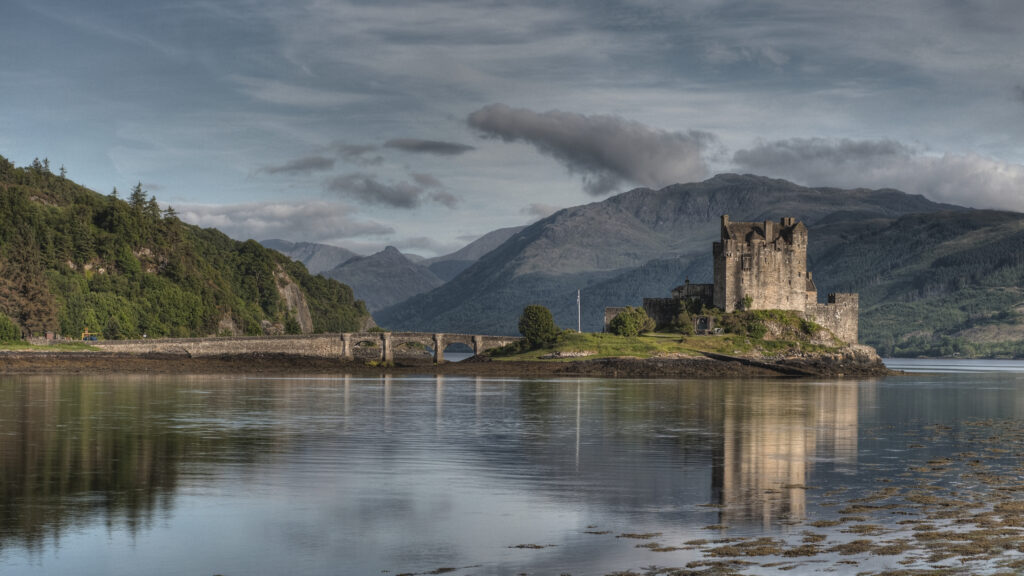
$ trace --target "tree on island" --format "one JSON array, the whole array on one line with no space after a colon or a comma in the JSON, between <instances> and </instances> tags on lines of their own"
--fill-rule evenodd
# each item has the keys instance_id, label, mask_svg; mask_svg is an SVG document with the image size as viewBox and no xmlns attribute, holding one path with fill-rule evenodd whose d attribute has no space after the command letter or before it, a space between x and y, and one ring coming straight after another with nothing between
<instances>
[{"instance_id":1,"label":"tree on island","mask_svg":"<svg viewBox=\"0 0 1024 576\"><path fill-rule=\"evenodd\" d=\"M654 330L655 323L643 308L628 307L614 317L609 324L609 330L616 335L625 336L636 336L643 332Z\"/></svg>"},{"instance_id":2,"label":"tree on island","mask_svg":"<svg viewBox=\"0 0 1024 576\"><path fill-rule=\"evenodd\" d=\"M518 327L519 331L527 341L531 348L538 347L553 342L560 331L554 320L550 310L541 305L529 305L524 308L519 320Z\"/></svg>"}]
</instances>

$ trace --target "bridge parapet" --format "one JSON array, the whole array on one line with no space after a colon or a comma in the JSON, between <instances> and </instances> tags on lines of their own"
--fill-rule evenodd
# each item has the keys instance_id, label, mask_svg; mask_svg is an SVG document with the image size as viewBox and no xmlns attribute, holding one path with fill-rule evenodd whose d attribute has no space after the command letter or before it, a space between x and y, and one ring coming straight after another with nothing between
<instances>
[{"instance_id":1,"label":"bridge parapet","mask_svg":"<svg viewBox=\"0 0 1024 576\"><path fill-rule=\"evenodd\" d=\"M380 347L379 359L383 362L393 362L395 349L403 345L414 343L434 350L433 358L436 363L444 362L444 350L449 344L460 343L470 347L476 355L520 340L522 337L450 333L404 332L354 332L341 334L342 348L342 356L347 359L354 359L354 347L362 343L369 343Z\"/></svg>"}]
</instances>

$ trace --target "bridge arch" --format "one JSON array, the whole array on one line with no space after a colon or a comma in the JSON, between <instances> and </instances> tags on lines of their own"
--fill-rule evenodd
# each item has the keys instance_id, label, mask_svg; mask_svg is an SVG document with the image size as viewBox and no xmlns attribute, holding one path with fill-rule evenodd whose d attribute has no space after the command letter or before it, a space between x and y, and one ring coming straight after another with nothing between
<instances>
[{"instance_id":1,"label":"bridge arch","mask_svg":"<svg viewBox=\"0 0 1024 576\"><path fill-rule=\"evenodd\" d=\"M458 343L466 345L476 354L480 354L487 350L503 346L522 339L514 337L448 333L407 332L355 332L341 334L342 354L345 359L354 359L354 346L364 343L372 343L381 347L379 357L382 362L393 362L396 347L415 345L433 349L435 363L444 362L444 350L449 344Z\"/></svg>"}]
</instances>

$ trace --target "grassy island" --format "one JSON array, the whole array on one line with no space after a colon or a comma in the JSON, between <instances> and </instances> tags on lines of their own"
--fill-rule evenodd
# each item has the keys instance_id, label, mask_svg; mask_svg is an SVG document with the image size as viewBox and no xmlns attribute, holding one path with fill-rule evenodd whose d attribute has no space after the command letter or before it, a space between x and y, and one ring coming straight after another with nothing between
<instances>
[{"instance_id":1,"label":"grassy island","mask_svg":"<svg viewBox=\"0 0 1024 576\"><path fill-rule=\"evenodd\" d=\"M718 327L717 333L696 335L687 317L680 324L657 331L649 330L635 335L607 333L578 333L574 331L558 331L546 339L538 341L528 338L518 343L490 351L489 356L495 360L514 361L552 360L557 361L571 361L583 358L602 358L625 357L644 358L704 356L710 354L741 357L774 358L798 355L835 353L846 346L815 323L802 319L795 312L776 310L754 310L729 313L711 312Z\"/></svg>"}]
</instances>

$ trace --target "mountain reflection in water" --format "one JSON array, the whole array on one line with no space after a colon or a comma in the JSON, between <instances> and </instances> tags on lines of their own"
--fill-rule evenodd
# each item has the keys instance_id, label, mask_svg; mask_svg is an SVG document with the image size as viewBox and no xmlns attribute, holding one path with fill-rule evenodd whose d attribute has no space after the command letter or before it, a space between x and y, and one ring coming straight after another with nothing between
<instances>
[{"instance_id":1,"label":"mountain reflection in water","mask_svg":"<svg viewBox=\"0 0 1024 576\"><path fill-rule=\"evenodd\" d=\"M926 397L903 381L721 381L505 380L443 377L403 378L263 379L183 377L32 377L0 379L0 573L57 573L74 563L76 573L381 573L475 566L475 574L558 569L578 575L652 564L650 552L620 538L611 545L586 533L660 532L679 541L721 533L777 533L817 512L813 490L845 483L854 489L873 484L881 458L907 440L864 433L865 426L898 428L908 423L997 413L1019 404L1015 380L963 403L957 383L917 381L930 391ZM181 551L166 569L152 567L170 549ZM657 557L685 563L693 551ZM527 553L516 544L557 545ZM873 470L863 471L865 454Z\"/></svg>"}]
</instances>

